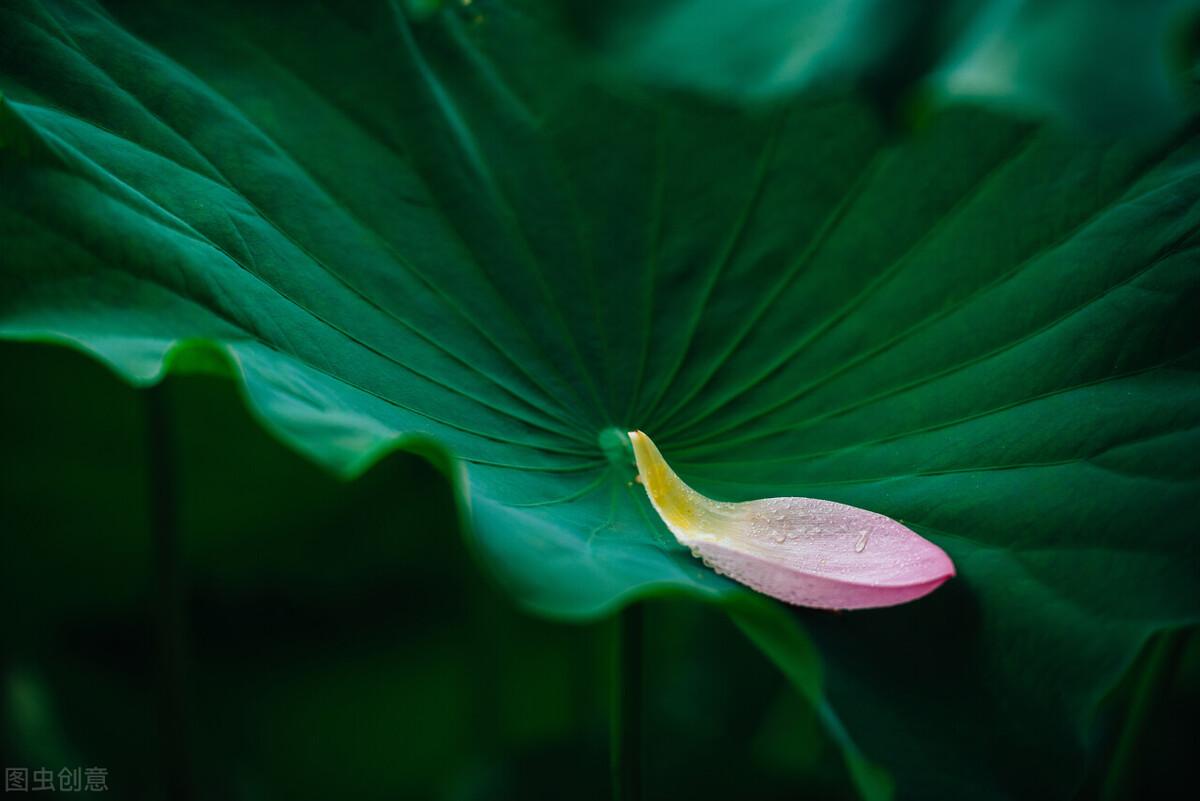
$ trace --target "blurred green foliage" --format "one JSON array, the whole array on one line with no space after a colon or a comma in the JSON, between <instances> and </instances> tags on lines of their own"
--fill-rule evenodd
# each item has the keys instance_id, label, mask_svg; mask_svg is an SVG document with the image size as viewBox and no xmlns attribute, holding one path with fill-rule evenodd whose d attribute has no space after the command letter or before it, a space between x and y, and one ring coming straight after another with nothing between
<instances>
[{"instance_id":1,"label":"blurred green foliage","mask_svg":"<svg viewBox=\"0 0 1200 801\"><path fill-rule=\"evenodd\" d=\"M23 392L4 392L0 401L0 524L5 764L26 767L105 766L115 799L166 799L161 768L169 740L182 738L189 754L187 786L193 797L218 799L441 798L448 799L607 798L607 657L611 624L567 625L544 622L517 611L475 567L462 543L445 480L421 458L395 453L354 483L339 481L276 442L250 417L229 381L205 376L174 377L162 389L170 412L186 605L182 623L186 636L184 728L164 731L154 550L147 517L145 393L132 389L87 358L56 347L0 344L0 379ZM648 609L646 724L648 798L790 798L796 786L808 787L824 798L852 797L852 789L810 709L721 613L707 607L660 601Z\"/></svg>"},{"instance_id":2,"label":"blurred green foliage","mask_svg":"<svg viewBox=\"0 0 1200 801\"><path fill-rule=\"evenodd\" d=\"M968 101L994 105L1019 114L1055 119L1072 127L1095 131L1137 131L1175 124L1196 108L1196 72L1200 59L1200 3L1190 0L931 0L904 3L887 0L609 0L567 0L568 16L580 37L594 46L614 71L645 81L755 103L774 102L802 91L828 92L833 87L854 87L874 97L883 112L913 116L921 105Z\"/></svg>"}]
</instances>

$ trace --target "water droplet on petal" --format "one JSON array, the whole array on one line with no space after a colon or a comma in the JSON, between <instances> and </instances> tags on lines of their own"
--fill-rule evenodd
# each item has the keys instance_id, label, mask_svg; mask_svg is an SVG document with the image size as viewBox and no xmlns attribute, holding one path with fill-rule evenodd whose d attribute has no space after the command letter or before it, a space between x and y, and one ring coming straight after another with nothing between
<instances>
[{"instance_id":1,"label":"water droplet on petal","mask_svg":"<svg viewBox=\"0 0 1200 801\"><path fill-rule=\"evenodd\" d=\"M854 547L855 553L861 553L865 550L869 536L869 529L863 529L860 533L859 537Z\"/></svg>"}]
</instances>

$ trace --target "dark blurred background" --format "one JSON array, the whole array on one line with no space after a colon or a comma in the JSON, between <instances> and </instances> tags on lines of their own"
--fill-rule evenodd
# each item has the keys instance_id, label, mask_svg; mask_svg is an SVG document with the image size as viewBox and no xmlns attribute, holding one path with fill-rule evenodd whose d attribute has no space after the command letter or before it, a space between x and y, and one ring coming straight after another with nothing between
<instances>
[{"instance_id":1,"label":"dark blurred background","mask_svg":"<svg viewBox=\"0 0 1200 801\"><path fill-rule=\"evenodd\" d=\"M0 589L3 593L3 764L29 768L106 767L109 797L123 799L608 798L609 689L612 621L580 626L541 620L516 610L473 560L460 537L447 482L419 457L393 454L355 483L342 483L280 445L248 414L230 381L199 375L173 377L154 390L136 391L84 356L49 345L0 344L2 475L0 482ZM648 605L645 617L645 781L650 798L840 798L853 796L841 759L826 741L811 711L718 609L665 600Z\"/></svg>"}]
</instances>

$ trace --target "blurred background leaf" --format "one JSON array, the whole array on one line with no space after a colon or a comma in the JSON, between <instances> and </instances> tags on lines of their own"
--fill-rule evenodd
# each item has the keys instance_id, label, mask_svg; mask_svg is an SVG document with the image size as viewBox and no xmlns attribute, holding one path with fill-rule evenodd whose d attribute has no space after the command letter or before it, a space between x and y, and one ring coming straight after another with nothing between
<instances>
[{"instance_id":1,"label":"blurred background leaf","mask_svg":"<svg viewBox=\"0 0 1200 801\"><path fill-rule=\"evenodd\" d=\"M1076 126L1109 131L1158 128L1178 122L1194 106L1198 44L1196 0L935 0L905 3L886 0L619 0L604 3L568 0L569 18L580 36L594 46L617 72L659 85L688 89L751 102L775 101L798 92L857 88L873 95L887 114L913 114L915 102L981 101L1026 115L1049 116Z\"/></svg>"}]
</instances>

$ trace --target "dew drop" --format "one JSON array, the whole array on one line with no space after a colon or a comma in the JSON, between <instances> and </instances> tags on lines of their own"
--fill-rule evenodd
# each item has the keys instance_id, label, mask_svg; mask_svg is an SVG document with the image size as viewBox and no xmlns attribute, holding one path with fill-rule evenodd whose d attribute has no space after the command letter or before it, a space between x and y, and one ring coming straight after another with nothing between
<instances>
[{"instance_id":1,"label":"dew drop","mask_svg":"<svg viewBox=\"0 0 1200 801\"><path fill-rule=\"evenodd\" d=\"M869 533L869 529L862 529L853 549L857 553L862 553L865 549L868 541Z\"/></svg>"}]
</instances>

